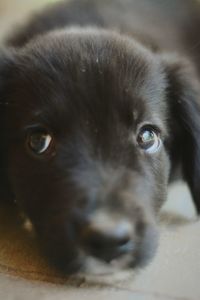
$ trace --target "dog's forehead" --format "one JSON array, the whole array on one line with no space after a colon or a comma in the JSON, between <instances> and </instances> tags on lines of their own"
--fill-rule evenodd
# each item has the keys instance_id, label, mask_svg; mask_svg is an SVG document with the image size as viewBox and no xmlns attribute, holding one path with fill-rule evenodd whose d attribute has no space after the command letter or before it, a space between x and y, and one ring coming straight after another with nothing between
<instances>
[{"instance_id":1,"label":"dog's forehead","mask_svg":"<svg viewBox=\"0 0 200 300\"><path fill-rule=\"evenodd\" d=\"M33 117L38 117L51 120L51 118L57 120L75 115L77 120L80 117L99 115L104 118L106 114L127 113L136 121L141 114L149 114L151 118L152 111L156 112L159 108L158 104L164 96L163 94L165 82L161 67L152 54L134 42L130 42L130 39L106 34L97 35L94 33L79 35L72 30L68 34L60 33L47 37L46 40L40 40L32 45L28 45L18 57L17 70L17 81L15 89L23 95L20 100L24 106L32 107L30 111Z\"/></svg>"}]
</instances>

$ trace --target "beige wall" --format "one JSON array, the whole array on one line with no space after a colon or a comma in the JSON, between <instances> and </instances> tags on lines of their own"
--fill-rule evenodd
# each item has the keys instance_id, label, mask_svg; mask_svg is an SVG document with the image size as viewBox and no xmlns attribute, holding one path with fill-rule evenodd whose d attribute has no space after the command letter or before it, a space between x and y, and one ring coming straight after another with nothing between
<instances>
[{"instance_id":1,"label":"beige wall","mask_svg":"<svg viewBox=\"0 0 200 300\"><path fill-rule=\"evenodd\" d=\"M0 29L1 27L0 34L0 38L3 38L7 32L7 31L12 30L12 26L16 26L16 24L18 24L22 23L25 18L30 14L30 12L35 10L43 6L47 3L55 2L55 0L0 0Z\"/></svg>"}]
</instances>

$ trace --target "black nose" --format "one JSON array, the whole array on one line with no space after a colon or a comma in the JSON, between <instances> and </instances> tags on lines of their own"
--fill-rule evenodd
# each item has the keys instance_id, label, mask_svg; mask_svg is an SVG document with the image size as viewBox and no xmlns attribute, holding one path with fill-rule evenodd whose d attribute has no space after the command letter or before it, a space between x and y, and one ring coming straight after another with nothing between
<instances>
[{"instance_id":1,"label":"black nose","mask_svg":"<svg viewBox=\"0 0 200 300\"><path fill-rule=\"evenodd\" d=\"M130 232L127 227L122 223L118 223L115 227L111 229L105 227L107 226L98 227L90 225L84 231L84 236L83 241L86 248L89 252L92 255L108 262L118 257L133 251L133 244L131 240L131 236Z\"/></svg>"}]
</instances>

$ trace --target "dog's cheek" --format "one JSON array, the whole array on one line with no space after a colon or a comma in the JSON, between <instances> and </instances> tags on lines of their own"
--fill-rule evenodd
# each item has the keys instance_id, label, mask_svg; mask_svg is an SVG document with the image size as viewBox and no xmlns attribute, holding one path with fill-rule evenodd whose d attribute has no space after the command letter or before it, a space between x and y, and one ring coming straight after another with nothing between
<instances>
[{"instance_id":1,"label":"dog's cheek","mask_svg":"<svg viewBox=\"0 0 200 300\"><path fill-rule=\"evenodd\" d=\"M135 255L135 266L140 268L146 266L154 257L157 251L159 243L159 232L158 228L156 224L150 223L151 224L146 224L144 232L142 238L139 240L138 247L137 251Z\"/></svg>"},{"instance_id":2,"label":"dog's cheek","mask_svg":"<svg viewBox=\"0 0 200 300\"><path fill-rule=\"evenodd\" d=\"M137 245L137 249L134 260L133 267L141 268L147 265L154 257L157 251L159 243L159 227L158 223L159 215L160 210L167 197L170 164L169 159L165 151L162 151L155 160L154 159L149 170L149 175L146 179L148 182L145 189L145 184L143 187L143 193L148 195L145 201L146 205L142 206L142 210L140 216L138 220L139 227L136 237ZM142 231L140 228L142 227Z\"/></svg>"},{"instance_id":3,"label":"dog's cheek","mask_svg":"<svg viewBox=\"0 0 200 300\"><path fill-rule=\"evenodd\" d=\"M157 154L153 158L151 169L153 173L153 176L154 180L152 184L152 190L154 191L153 202L153 206L155 210L156 214L160 212L159 211L163 204L166 200L167 196L169 179L170 169L170 162L169 157L163 145L163 148L161 152Z\"/></svg>"},{"instance_id":4,"label":"dog's cheek","mask_svg":"<svg viewBox=\"0 0 200 300\"><path fill-rule=\"evenodd\" d=\"M52 193L52 183L56 180L52 175L52 170L51 163L43 161L30 156L26 151L25 146L23 140L18 143L10 143L8 151L9 160L8 169L8 173L11 186L16 200L18 204L28 212L33 212L40 207L41 210L45 210L45 206L48 202L51 203ZM38 210L38 215L40 212Z\"/></svg>"}]
</instances>

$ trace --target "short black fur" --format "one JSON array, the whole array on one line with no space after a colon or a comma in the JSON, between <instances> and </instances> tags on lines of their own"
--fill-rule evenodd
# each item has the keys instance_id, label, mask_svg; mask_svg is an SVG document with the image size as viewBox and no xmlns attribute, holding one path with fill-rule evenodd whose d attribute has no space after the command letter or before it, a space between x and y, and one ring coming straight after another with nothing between
<instances>
[{"instance_id":1,"label":"short black fur","mask_svg":"<svg viewBox=\"0 0 200 300\"><path fill-rule=\"evenodd\" d=\"M166 198L168 184L173 178L176 170L180 168L184 179L188 184L198 211L200 211L200 195L199 190L200 164L199 157L200 149L199 54L200 48L198 30L200 23L200 8L196 1L123 0L109 1L74 0L56 4L33 17L28 24L24 26L7 39L0 58L0 119L1 157L0 162L1 194L6 200L15 201L31 221L44 250L55 265L66 272L73 272L85 267L88 257L93 256L110 265L117 265L124 268L143 266L155 253L158 238L156 220L159 210ZM44 154L38 154L31 150L30 140L35 132L46 134L51 137L50 145ZM159 147L151 153L141 147L141 130L146 130L157 136Z\"/></svg>"}]
</instances>

